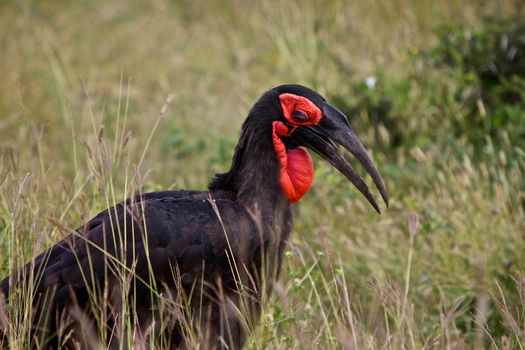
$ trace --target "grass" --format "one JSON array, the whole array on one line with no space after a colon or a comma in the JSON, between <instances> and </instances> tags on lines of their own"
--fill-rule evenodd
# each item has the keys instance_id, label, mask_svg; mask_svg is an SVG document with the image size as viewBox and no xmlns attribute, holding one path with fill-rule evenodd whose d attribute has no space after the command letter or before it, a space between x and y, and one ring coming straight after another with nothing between
<instances>
[{"instance_id":1,"label":"grass","mask_svg":"<svg viewBox=\"0 0 525 350\"><path fill-rule=\"evenodd\" d=\"M0 69L0 276L4 276L63 237L56 223L73 228L139 189L146 191L171 188L204 189L212 174L227 169L242 120L253 102L266 89L284 82L303 83L327 95L352 96L346 79L362 80L383 66L384 79L394 79L410 71L408 57L435 44L437 27L452 22L464 22L477 27L482 13L514 11L509 4L447 1L429 3L409 0L381 1L287 2L169 2L160 0L151 2L70 2L3 1L0 5L0 43L2 54ZM343 177L317 158L314 187L294 208L295 228L285 254L283 272L272 296L264 305L260 323L246 346L250 348L446 349L523 349L525 341L525 241L524 184L525 154L510 142L495 148L488 139L481 159L467 150L462 156L452 152L440 142L391 153L376 145L375 137L362 124L358 134L375 156L390 194L392 206L379 217ZM0 313L0 323L12 325L10 342L11 348L27 348L26 309L16 311L17 319ZM421 115L436 113L431 107L415 100L411 124ZM364 116L350 116L350 122L362 121ZM122 332L129 332L129 325L122 324ZM508 154L517 152L517 158L509 159Z\"/></svg>"}]
</instances>

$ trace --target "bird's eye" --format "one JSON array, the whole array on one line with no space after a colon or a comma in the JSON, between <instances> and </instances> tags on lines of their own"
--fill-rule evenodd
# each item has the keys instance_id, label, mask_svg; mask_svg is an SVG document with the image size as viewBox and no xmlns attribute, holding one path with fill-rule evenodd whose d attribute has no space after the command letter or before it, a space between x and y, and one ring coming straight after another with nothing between
<instances>
[{"instance_id":1,"label":"bird's eye","mask_svg":"<svg viewBox=\"0 0 525 350\"><path fill-rule=\"evenodd\" d=\"M298 110L294 110L292 113L293 118L299 121L303 122L308 120L308 116L303 112Z\"/></svg>"}]
</instances>

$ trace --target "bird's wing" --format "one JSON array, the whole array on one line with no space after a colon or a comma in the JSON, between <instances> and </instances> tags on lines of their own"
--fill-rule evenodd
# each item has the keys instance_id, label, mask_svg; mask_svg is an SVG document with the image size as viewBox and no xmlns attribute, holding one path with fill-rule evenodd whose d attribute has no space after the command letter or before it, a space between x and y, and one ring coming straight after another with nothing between
<instances>
[{"instance_id":1,"label":"bird's wing","mask_svg":"<svg viewBox=\"0 0 525 350\"><path fill-rule=\"evenodd\" d=\"M68 302L72 289L86 294L86 287L97 285L106 280L107 276L115 276L119 273L129 273L147 283L152 275L156 281L172 280L176 271L182 281L190 283L201 275L203 267L210 274L221 273L221 269L230 269L227 252L231 251L234 256L246 261L250 260L260 243L256 224L250 215L236 203L227 199L209 200L207 192L167 191L146 194L134 200L129 200L102 212L77 230L26 265L19 278L25 278L32 269L36 283L36 292L55 289L57 301ZM0 291L7 295L10 281L6 278L0 285Z\"/></svg>"}]
</instances>

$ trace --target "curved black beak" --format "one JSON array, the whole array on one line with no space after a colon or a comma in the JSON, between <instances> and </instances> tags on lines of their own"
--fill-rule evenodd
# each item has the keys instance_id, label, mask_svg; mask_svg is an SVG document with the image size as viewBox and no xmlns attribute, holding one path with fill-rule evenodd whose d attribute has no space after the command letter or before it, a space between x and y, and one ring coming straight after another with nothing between
<instances>
[{"instance_id":1,"label":"curved black beak","mask_svg":"<svg viewBox=\"0 0 525 350\"><path fill-rule=\"evenodd\" d=\"M322 108L323 116L317 125L299 126L294 130L290 136L295 143L309 148L318 154L330 163L348 178L367 199L379 214L380 210L375 198L364 181L358 175L340 151L338 145L340 145L354 155L370 175L379 191L383 200L388 208L388 196L383 182L372 160L364 147L351 128L345 115L335 107L325 103Z\"/></svg>"}]
</instances>

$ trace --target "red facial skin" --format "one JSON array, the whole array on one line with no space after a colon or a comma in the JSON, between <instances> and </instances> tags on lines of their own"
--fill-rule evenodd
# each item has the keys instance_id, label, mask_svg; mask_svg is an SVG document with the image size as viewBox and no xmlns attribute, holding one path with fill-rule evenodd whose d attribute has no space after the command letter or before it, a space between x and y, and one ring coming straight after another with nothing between
<instances>
[{"instance_id":1,"label":"red facial skin","mask_svg":"<svg viewBox=\"0 0 525 350\"><path fill-rule=\"evenodd\" d=\"M313 163L312 159L304 147L297 147L288 151L280 138L289 136L298 125L316 125L322 117L322 113L318 107L305 97L287 93L279 96L283 113L287 123L280 121L274 121L272 134L274 147L280 165L279 178L280 187L284 194L291 203L298 201L307 191L311 185L313 178ZM293 111L299 111L303 113L307 116L307 120L299 120L293 117Z\"/></svg>"}]
</instances>

